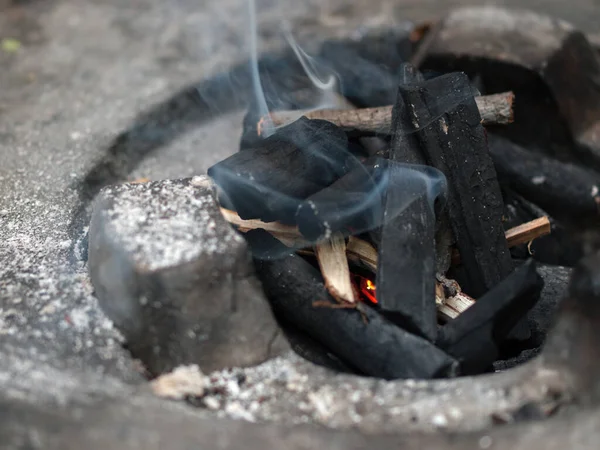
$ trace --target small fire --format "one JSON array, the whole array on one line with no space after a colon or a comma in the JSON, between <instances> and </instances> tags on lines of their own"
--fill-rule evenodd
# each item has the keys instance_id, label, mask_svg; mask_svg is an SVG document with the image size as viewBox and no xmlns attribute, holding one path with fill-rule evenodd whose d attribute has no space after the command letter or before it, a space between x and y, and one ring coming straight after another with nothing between
<instances>
[{"instance_id":1,"label":"small fire","mask_svg":"<svg viewBox=\"0 0 600 450\"><path fill-rule=\"evenodd\" d=\"M368 302L372 304L377 304L378 302L376 298L376 285L372 280L365 277L359 275L353 274L356 286L357 285L360 296L360 300L364 302Z\"/></svg>"}]
</instances>

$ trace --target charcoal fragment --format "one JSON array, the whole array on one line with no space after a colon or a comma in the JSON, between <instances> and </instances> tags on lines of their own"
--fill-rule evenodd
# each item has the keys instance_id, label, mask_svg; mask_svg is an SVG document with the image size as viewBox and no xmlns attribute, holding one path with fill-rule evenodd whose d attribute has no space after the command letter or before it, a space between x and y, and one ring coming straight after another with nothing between
<instances>
[{"instance_id":1,"label":"charcoal fragment","mask_svg":"<svg viewBox=\"0 0 600 450\"><path fill-rule=\"evenodd\" d=\"M543 287L543 280L537 272L535 262L531 259L518 268L505 279L482 297L472 306L455 319L449 322L441 328L436 343L440 347L459 360L461 364L461 371L466 374L476 374L487 370L499 356L499 348L517 323L522 319L538 300Z\"/></svg>"},{"instance_id":2,"label":"charcoal fragment","mask_svg":"<svg viewBox=\"0 0 600 450\"><path fill-rule=\"evenodd\" d=\"M222 205L237 212L244 219L260 219L264 221L280 221L286 223L293 223L297 207L302 200L326 187L342 176L359 163L348 151L348 139L341 129L326 121L302 118L280 129L273 135L261 141L256 147L246 149L235 154L209 168L208 173L219 187L221 192L219 199Z\"/></svg>"},{"instance_id":3,"label":"charcoal fragment","mask_svg":"<svg viewBox=\"0 0 600 450\"><path fill-rule=\"evenodd\" d=\"M433 341L437 333L435 294L436 255L435 239L436 219L432 200L428 195L428 191L424 185L424 191L414 192L410 203L399 213L395 214L396 205L403 194L400 189L389 190L384 193L384 214L378 251L377 290L378 304L387 317L409 330ZM400 86L392 117L392 142L389 154L390 160L410 164L425 165L425 158L421 151L415 134L405 132L411 119L409 110L402 95L403 86ZM415 72L410 81L415 83L419 78Z\"/></svg>"},{"instance_id":4,"label":"charcoal fragment","mask_svg":"<svg viewBox=\"0 0 600 450\"><path fill-rule=\"evenodd\" d=\"M502 225L503 202L493 163L487 149L485 131L480 123L481 120L468 77L463 73L452 73L435 78L414 86L406 87L400 91L412 116L411 127L406 132L415 131L427 162L444 173L448 181L448 215L468 281L462 288L471 296L479 297L497 284L511 272L512 265Z\"/></svg>"},{"instance_id":5,"label":"charcoal fragment","mask_svg":"<svg viewBox=\"0 0 600 450\"><path fill-rule=\"evenodd\" d=\"M276 239L262 231L255 231L245 235L252 247L258 245L263 251L261 259L255 259L256 269L276 315L292 323L299 329L307 333L326 347L346 363L366 375L387 379L408 378L431 378L455 375L455 360L429 342L398 327L388 321L373 309L365 305L360 310L312 305L315 301L325 301L336 307L336 302L328 293L323 284L323 280L318 270L298 255L290 254L282 258L282 245ZM263 249L270 245L272 257Z\"/></svg>"}]
</instances>

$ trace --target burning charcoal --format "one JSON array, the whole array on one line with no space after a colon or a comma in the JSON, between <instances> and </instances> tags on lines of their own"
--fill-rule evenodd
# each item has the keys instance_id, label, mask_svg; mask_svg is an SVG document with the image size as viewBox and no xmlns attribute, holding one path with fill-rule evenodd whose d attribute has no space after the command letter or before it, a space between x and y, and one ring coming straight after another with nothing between
<instances>
[{"instance_id":1,"label":"burning charcoal","mask_svg":"<svg viewBox=\"0 0 600 450\"><path fill-rule=\"evenodd\" d=\"M251 366L277 355L289 348L279 329L253 272L246 244L223 218L212 194L211 182L206 176L189 179L114 186L104 189L95 203L89 234L89 263L91 278L102 308L123 334L133 355L141 360L154 375L165 372L183 364L198 364L205 372L233 366Z\"/></svg>"},{"instance_id":2,"label":"burning charcoal","mask_svg":"<svg viewBox=\"0 0 600 450\"><path fill-rule=\"evenodd\" d=\"M462 71L481 77L487 92L498 92L508 89L514 89L517 99L514 125L498 131L518 143L535 145L561 160L583 162L600 169L600 94L597 88L597 79L600 72L600 65L592 47L584 36L567 23L531 12L482 7L457 9L445 19L430 45L423 67L443 71ZM577 143L577 152L573 151L573 140Z\"/></svg>"},{"instance_id":3,"label":"burning charcoal","mask_svg":"<svg viewBox=\"0 0 600 450\"><path fill-rule=\"evenodd\" d=\"M399 199L404 193L398 189L387 190L384 196L384 215L378 254L377 285L379 306L386 316L406 329L433 341L437 333L435 294L435 231L436 221L433 204L433 199L429 198L427 186L420 192L415 192L410 204L397 214L396 210ZM391 160L411 164L425 165L425 159L421 152L416 136L411 133L404 133L411 118L400 91L393 113L394 128L389 156Z\"/></svg>"},{"instance_id":4,"label":"burning charcoal","mask_svg":"<svg viewBox=\"0 0 600 450\"><path fill-rule=\"evenodd\" d=\"M347 138L343 131L329 122L301 118L295 122L279 130L272 136L263 140L258 147L244 150L237 153L211 167L207 172L221 188L220 200L223 206L236 211L244 220L257 218L267 221L277 220L286 223L292 223L299 202L329 185L342 176L358 162L349 154Z\"/></svg>"},{"instance_id":5,"label":"burning charcoal","mask_svg":"<svg viewBox=\"0 0 600 450\"><path fill-rule=\"evenodd\" d=\"M590 170L582 168L572 164L567 164L551 158L532 153L526 149L503 138L490 134L488 138L489 148L501 183L509 187L527 199L550 213L554 217L575 220L590 218L597 218L600 214L600 175Z\"/></svg>"},{"instance_id":6,"label":"burning charcoal","mask_svg":"<svg viewBox=\"0 0 600 450\"><path fill-rule=\"evenodd\" d=\"M534 262L530 259L482 297L472 306L455 319L441 328L436 344L461 361L462 372L469 374L477 374L487 369L498 358L500 346L514 327L534 305L538 299L543 286L543 280L537 272Z\"/></svg>"},{"instance_id":7,"label":"burning charcoal","mask_svg":"<svg viewBox=\"0 0 600 450\"><path fill-rule=\"evenodd\" d=\"M413 118L413 124L417 129L416 134L429 164L443 172L448 180L448 213L467 278L467 284L462 287L471 296L479 297L507 276L513 269L501 221L503 209L502 198L494 167L486 145L485 131L480 123L480 116L474 98L468 94L472 92L469 81L465 74L455 73L436 78L414 87L406 87L400 91Z\"/></svg>"},{"instance_id":8,"label":"burning charcoal","mask_svg":"<svg viewBox=\"0 0 600 450\"><path fill-rule=\"evenodd\" d=\"M335 308L340 305L327 293L318 270L298 255L291 254L282 258L272 258L263 252L261 259L255 259L258 274L276 315L290 322L324 345L343 361L366 375L387 379L406 378L428 378L454 375L455 361L428 341L405 331L386 320L374 310L365 305L358 309ZM281 244L274 238L262 231L254 231L246 235L252 247L260 240L259 248L264 249L266 241L271 247L271 251L278 255L282 254ZM330 307L313 305L313 302L331 303Z\"/></svg>"}]
</instances>

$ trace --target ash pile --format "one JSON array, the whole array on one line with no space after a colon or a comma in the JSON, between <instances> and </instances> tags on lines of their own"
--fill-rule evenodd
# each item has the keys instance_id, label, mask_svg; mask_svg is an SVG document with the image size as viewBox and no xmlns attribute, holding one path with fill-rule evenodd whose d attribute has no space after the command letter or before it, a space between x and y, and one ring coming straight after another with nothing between
<instances>
[{"instance_id":1,"label":"ash pile","mask_svg":"<svg viewBox=\"0 0 600 450\"><path fill-rule=\"evenodd\" d=\"M443 378L492 372L534 356L543 345L561 296L541 296L545 284L563 283L554 292L564 291L561 266L574 266L586 252L579 238L597 220L600 202L600 92L597 87L600 64L596 51L583 34L564 23L529 14L462 9L438 22L416 27L410 35L383 33L352 41L329 41L322 45L318 59L337 75L336 108L310 109L314 96L308 76L283 97L265 83L267 114L259 101L252 103L245 118L239 152L209 168L209 177L118 186L105 189L96 202L90 233L90 269L101 304L126 337L131 350L154 375L182 364L199 363L203 370L256 364L292 348L308 360L337 370L385 379Z\"/></svg>"}]
</instances>

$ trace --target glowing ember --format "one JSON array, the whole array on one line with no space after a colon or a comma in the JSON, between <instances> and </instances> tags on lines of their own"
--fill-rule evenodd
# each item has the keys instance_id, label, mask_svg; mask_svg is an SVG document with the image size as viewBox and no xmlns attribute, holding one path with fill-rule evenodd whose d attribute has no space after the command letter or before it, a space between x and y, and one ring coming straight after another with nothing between
<instances>
[{"instance_id":1,"label":"glowing ember","mask_svg":"<svg viewBox=\"0 0 600 450\"><path fill-rule=\"evenodd\" d=\"M371 280L365 277L359 275L353 274L354 280L360 294L360 300L364 302L369 302L373 304L377 304L376 293L376 287L375 283Z\"/></svg>"}]
</instances>

